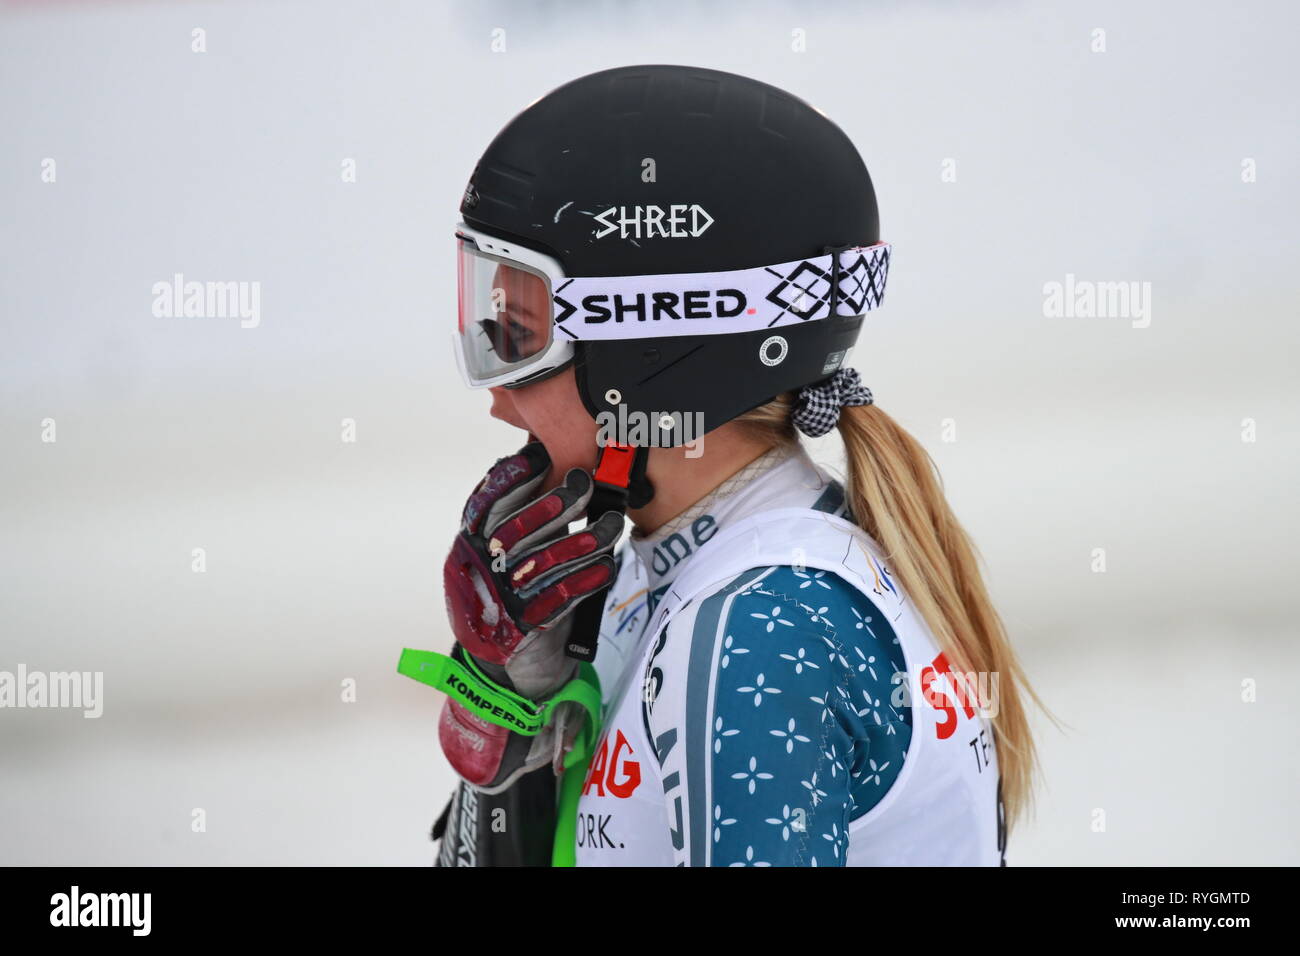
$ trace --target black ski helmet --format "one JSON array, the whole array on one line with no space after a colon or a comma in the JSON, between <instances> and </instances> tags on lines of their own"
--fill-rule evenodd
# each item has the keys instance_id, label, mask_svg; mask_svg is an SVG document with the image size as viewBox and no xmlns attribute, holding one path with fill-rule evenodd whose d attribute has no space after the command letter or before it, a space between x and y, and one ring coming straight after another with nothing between
<instances>
[{"instance_id":1,"label":"black ski helmet","mask_svg":"<svg viewBox=\"0 0 1300 956\"><path fill-rule=\"evenodd\" d=\"M613 68L578 78L535 101L502 129L477 162L459 210L467 227L554 258L569 276L616 277L715 272L794 264L785 276L772 272L770 302L795 290L812 295L811 321L723 334L690 334L688 321L681 335L576 342L572 359L583 404L594 417L622 406L647 417L666 412L700 413L707 432L788 390L824 379L835 371L857 339L865 311L881 302L889 248L846 281L839 252L880 243L877 203L871 180L858 151L840 128L809 104L773 86L744 76L672 64ZM680 428L661 429L649 445L677 445L687 439Z\"/></svg>"}]
</instances>

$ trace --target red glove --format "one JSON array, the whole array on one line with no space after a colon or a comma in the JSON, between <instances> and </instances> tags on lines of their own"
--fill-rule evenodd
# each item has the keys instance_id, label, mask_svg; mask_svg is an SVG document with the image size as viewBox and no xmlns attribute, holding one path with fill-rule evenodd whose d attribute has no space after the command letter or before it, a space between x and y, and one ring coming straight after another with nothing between
<instances>
[{"instance_id":1,"label":"red glove","mask_svg":"<svg viewBox=\"0 0 1300 956\"><path fill-rule=\"evenodd\" d=\"M537 494L552 466L543 444L532 442L515 455L499 460L465 505L461 530L444 565L444 588L454 638L492 680L540 704L575 677L579 663L565 654L577 603L611 584L616 568L611 554L625 526L622 515L611 510L579 532L567 534L568 524L584 515L594 487L592 475L580 469L570 469L563 484L542 496ZM444 753L463 779L487 793L503 791L520 776L549 763L558 771L586 716L578 705L564 702L556 708L554 721L534 737L525 736L487 722L449 698L440 716L439 737Z\"/></svg>"}]
</instances>

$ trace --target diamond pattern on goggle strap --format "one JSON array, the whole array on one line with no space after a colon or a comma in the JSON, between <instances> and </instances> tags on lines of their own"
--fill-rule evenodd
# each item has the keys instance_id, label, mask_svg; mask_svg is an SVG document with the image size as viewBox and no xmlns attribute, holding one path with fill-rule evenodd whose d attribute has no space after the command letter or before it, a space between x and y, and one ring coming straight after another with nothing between
<instances>
[{"instance_id":1,"label":"diamond pattern on goggle strap","mask_svg":"<svg viewBox=\"0 0 1300 956\"><path fill-rule=\"evenodd\" d=\"M816 263L824 259L815 261L803 260L785 275L770 267L766 270L780 280L766 297L769 302L803 319L810 318L829 304L832 272ZM848 262L841 259L839 290L840 302L849 306L851 311L845 314L857 314L880 305L883 297L889 262L889 247L871 247L861 251Z\"/></svg>"}]
</instances>

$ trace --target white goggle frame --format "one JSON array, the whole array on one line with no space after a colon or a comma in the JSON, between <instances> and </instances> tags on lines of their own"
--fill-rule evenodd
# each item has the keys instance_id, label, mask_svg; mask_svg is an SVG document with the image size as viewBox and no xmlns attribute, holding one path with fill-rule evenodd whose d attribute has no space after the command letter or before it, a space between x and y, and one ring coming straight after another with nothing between
<instances>
[{"instance_id":1,"label":"white goggle frame","mask_svg":"<svg viewBox=\"0 0 1300 956\"><path fill-rule=\"evenodd\" d=\"M486 388L513 384L554 369L572 360L574 354L573 339L555 335L553 320L550 331L551 341L543 350L510 368L491 376L476 376L470 372L464 354L463 333L458 329L454 334L454 350L459 370L465 383L472 388ZM456 226L456 235L472 241L479 251L489 256L517 264L532 272L540 274L546 280L548 297L553 296L555 288L564 282L563 269L558 261L542 253L476 230L462 222Z\"/></svg>"}]
</instances>

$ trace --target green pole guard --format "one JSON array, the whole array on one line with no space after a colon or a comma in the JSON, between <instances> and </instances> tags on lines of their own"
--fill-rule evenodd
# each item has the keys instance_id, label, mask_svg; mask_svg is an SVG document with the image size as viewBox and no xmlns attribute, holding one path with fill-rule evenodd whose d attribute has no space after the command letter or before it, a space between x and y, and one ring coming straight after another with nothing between
<instances>
[{"instance_id":1,"label":"green pole guard","mask_svg":"<svg viewBox=\"0 0 1300 956\"><path fill-rule=\"evenodd\" d=\"M576 839L578 806L590 759L601 729L601 697L599 677L591 663L581 662L579 668L579 674L573 683L583 681L595 694L595 709L588 708L588 717L581 738L566 756L565 767L559 790L556 830L552 858L552 867L574 867L576 863Z\"/></svg>"},{"instance_id":2,"label":"green pole guard","mask_svg":"<svg viewBox=\"0 0 1300 956\"><path fill-rule=\"evenodd\" d=\"M436 652L404 648L399 659L398 672L444 693L484 720L528 736L535 736L544 725L541 710L531 701L491 681L468 655L458 659Z\"/></svg>"},{"instance_id":3,"label":"green pole guard","mask_svg":"<svg viewBox=\"0 0 1300 956\"><path fill-rule=\"evenodd\" d=\"M571 750L565 755L557 802L557 819L552 861L554 867L573 867L576 862L577 809L589 762L601 729L601 693L598 675L590 662L580 662L577 675L540 706L532 701L493 682L467 654L457 658L435 652L403 648L397 671L446 694L482 719L526 736L534 736L552 720L556 706L568 700L582 705L588 717Z\"/></svg>"}]
</instances>

